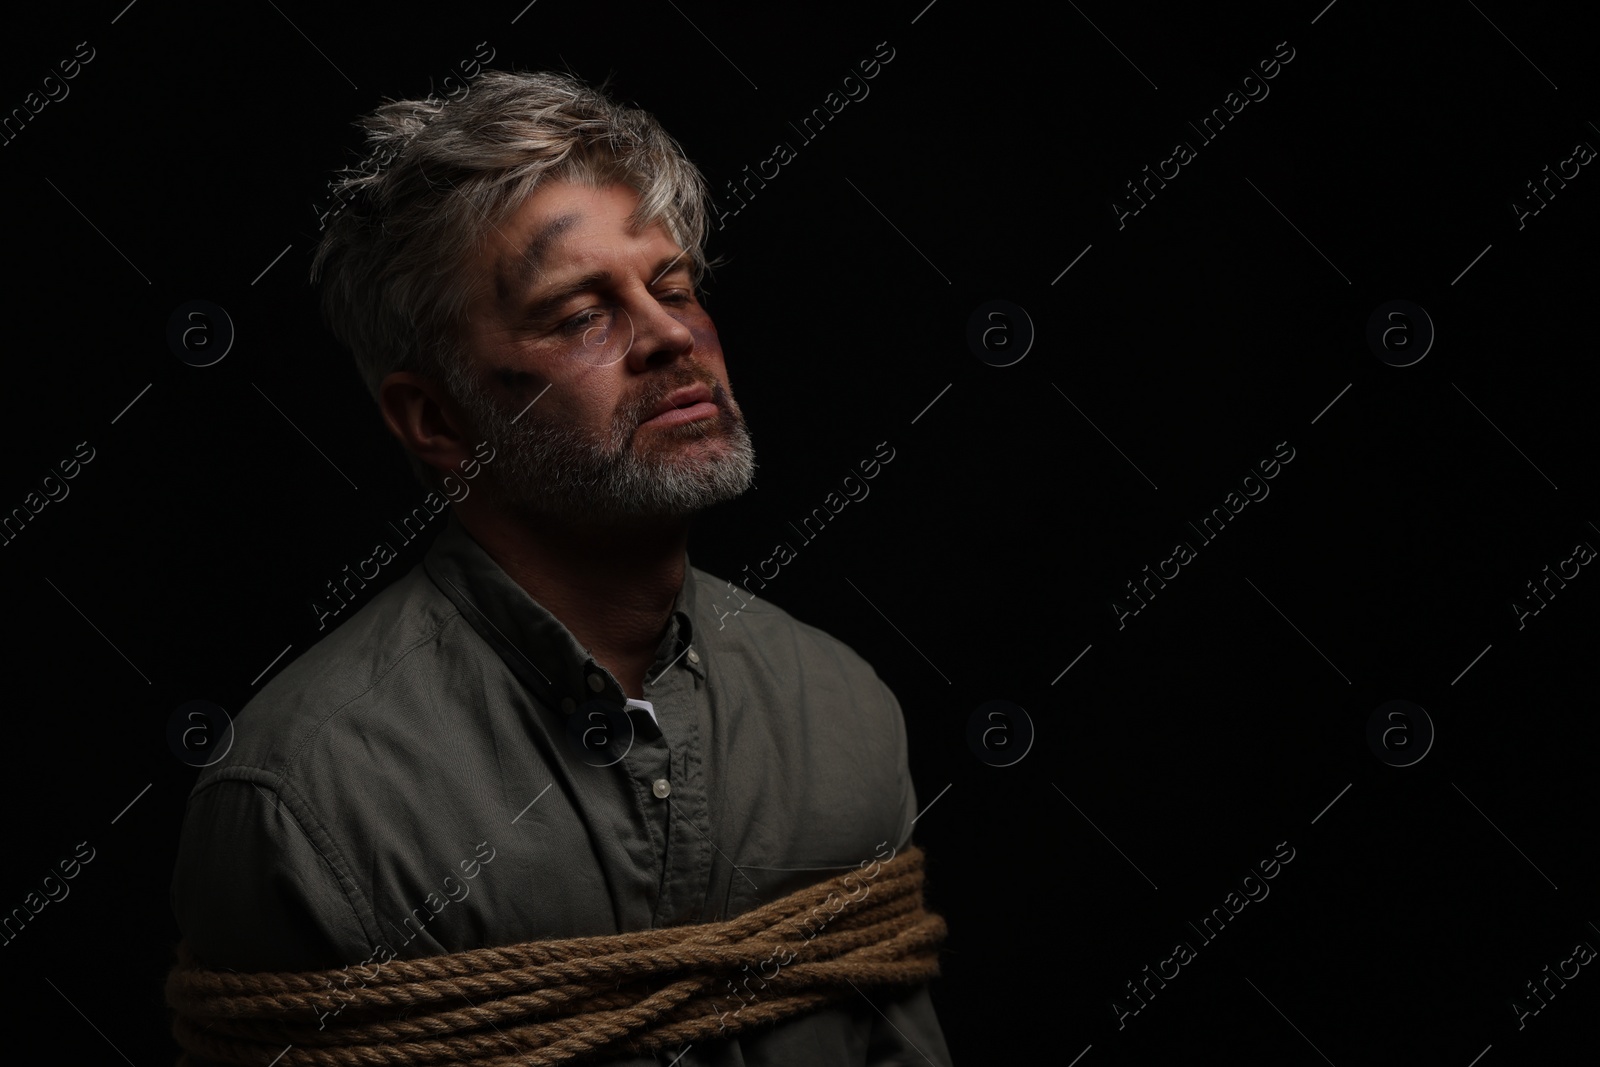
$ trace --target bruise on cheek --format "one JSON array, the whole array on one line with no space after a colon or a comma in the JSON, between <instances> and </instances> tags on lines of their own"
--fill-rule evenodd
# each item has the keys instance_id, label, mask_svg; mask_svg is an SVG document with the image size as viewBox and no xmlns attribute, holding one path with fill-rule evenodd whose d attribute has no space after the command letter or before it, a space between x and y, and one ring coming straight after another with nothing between
<instances>
[{"instance_id":1,"label":"bruise on cheek","mask_svg":"<svg viewBox=\"0 0 1600 1067\"><path fill-rule=\"evenodd\" d=\"M713 384L714 401L724 409L723 415L724 421L733 421L738 410L731 394L731 386L725 386L726 376L725 359L716 329L707 316L702 318L701 322L688 324L693 338L693 352L703 360L714 357L717 362L725 364L719 376L706 362L701 364L702 369L715 380Z\"/></svg>"},{"instance_id":2,"label":"bruise on cheek","mask_svg":"<svg viewBox=\"0 0 1600 1067\"><path fill-rule=\"evenodd\" d=\"M708 317L702 316L700 321L687 323L693 339L693 351L701 355L714 355L720 359L723 355L718 334Z\"/></svg>"}]
</instances>

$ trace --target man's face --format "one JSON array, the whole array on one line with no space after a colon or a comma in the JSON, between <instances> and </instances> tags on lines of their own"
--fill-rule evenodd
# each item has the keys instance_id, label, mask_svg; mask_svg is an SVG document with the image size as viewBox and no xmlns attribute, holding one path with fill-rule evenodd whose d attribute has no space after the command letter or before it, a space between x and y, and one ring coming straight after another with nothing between
<instances>
[{"instance_id":1,"label":"man's face","mask_svg":"<svg viewBox=\"0 0 1600 1067\"><path fill-rule=\"evenodd\" d=\"M717 331L693 292L690 257L658 224L636 232L626 223L639 198L631 187L552 182L542 187L489 236L476 266L484 282L469 309L466 332L468 388L457 397L479 438L489 440L498 453L490 467L499 505L517 514L593 522L625 518L685 515L742 493L753 482L753 454L742 414L731 394Z\"/></svg>"}]
</instances>

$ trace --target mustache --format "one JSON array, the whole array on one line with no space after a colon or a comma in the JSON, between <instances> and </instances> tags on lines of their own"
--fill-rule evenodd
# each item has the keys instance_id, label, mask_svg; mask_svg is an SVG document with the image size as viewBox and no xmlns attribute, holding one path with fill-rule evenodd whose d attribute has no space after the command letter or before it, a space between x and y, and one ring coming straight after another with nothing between
<instances>
[{"instance_id":1,"label":"mustache","mask_svg":"<svg viewBox=\"0 0 1600 1067\"><path fill-rule=\"evenodd\" d=\"M497 446L523 448L560 438L588 438L595 434L569 423L566 416L549 410L544 403L530 403L514 395L506 402L486 390L470 389L459 399L480 436L498 438ZM652 377L647 389L634 400L625 400L614 410L609 427L601 433L608 439L606 449L620 454L642 424L650 419L664 399L672 393L687 386L704 385L710 390L712 401L720 408L720 421L743 426L743 417L729 391L710 370L700 365L690 364L676 367Z\"/></svg>"},{"instance_id":2,"label":"mustache","mask_svg":"<svg viewBox=\"0 0 1600 1067\"><path fill-rule=\"evenodd\" d=\"M636 428L651 417L661 402L672 393L685 387L699 384L707 387L712 392L712 401L725 412L731 411L730 399L721 382L708 371L700 368L686 368L681 372L642 395L638 402L619 414L620 419L630 430Z\"/></svg>"}]
</instances>

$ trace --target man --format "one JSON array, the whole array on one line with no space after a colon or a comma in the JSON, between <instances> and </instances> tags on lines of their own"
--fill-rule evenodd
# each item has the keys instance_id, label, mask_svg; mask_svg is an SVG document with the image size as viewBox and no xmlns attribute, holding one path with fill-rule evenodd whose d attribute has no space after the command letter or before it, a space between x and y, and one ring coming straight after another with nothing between
<instances>
[{"instance_id":1,"label":"man","mask_svg":"<svg viewBox=\"0 0 1600 1067\"><path fill-rule=\"evenodd\" d=\"M872 668L846 646L749 593L689 565L686 549L690 516L749 487L754 458L713 323L699 302L707 201L703 179L653 119L561 75L485 72L462 99L387 103L364 121L382 164L350 171L317 259L330 326L352 350L387 424L430 487L452 479L453 512L425 559L278 675L240 712L229 758L203 771L189 802L171 898L190 952L214 971L306 971L414 959L483 948L720 922L908 847L916 809L900 706ZM925 984L860 994L761 1028L732 1027L683 1051L609 1061L693 1065L949 1063ZM728 989L721 1020L758 1010L777 966ZM328 998L325 1025L358 1000L359 984Z\"/></svg>"}]
</instances>

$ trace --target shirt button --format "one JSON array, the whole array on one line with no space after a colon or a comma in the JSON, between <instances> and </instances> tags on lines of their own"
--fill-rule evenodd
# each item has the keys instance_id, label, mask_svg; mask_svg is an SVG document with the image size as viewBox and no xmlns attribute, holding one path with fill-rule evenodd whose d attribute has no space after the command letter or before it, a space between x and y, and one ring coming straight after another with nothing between
<instances>
[{"instance_id":1,"label":"shirt button","mask_svg":"<svg viewBox=\"0 0 1600 1067\"><path fill-rule=\"evenodd\" d=\"M596 673L590 673L587 680L589 688L593 691L599 693L604 687L604 680L600 674Z\"/></svg>"},{"instance_id":2,"label":"shirt button","mask_svg":"<svg viewBox=\"0 0 1600 1067\"><path fill-rule=\"evenodd\" d=\"M664 778L655 780L652 786L653 795L660 799L666 799L669 795L671 790L670 783Z\"/></svg>"},{"instance_id":3,"label":"shirt button","mask_svg":"<svg viewBox=\"0 0 1600 1067\"><path fill-rule=\"evenodd\" d=\"M701 658L697 652L691 648L687 651L687 659L692 664L699 664Z\"/></svg>"}]
</instances>

